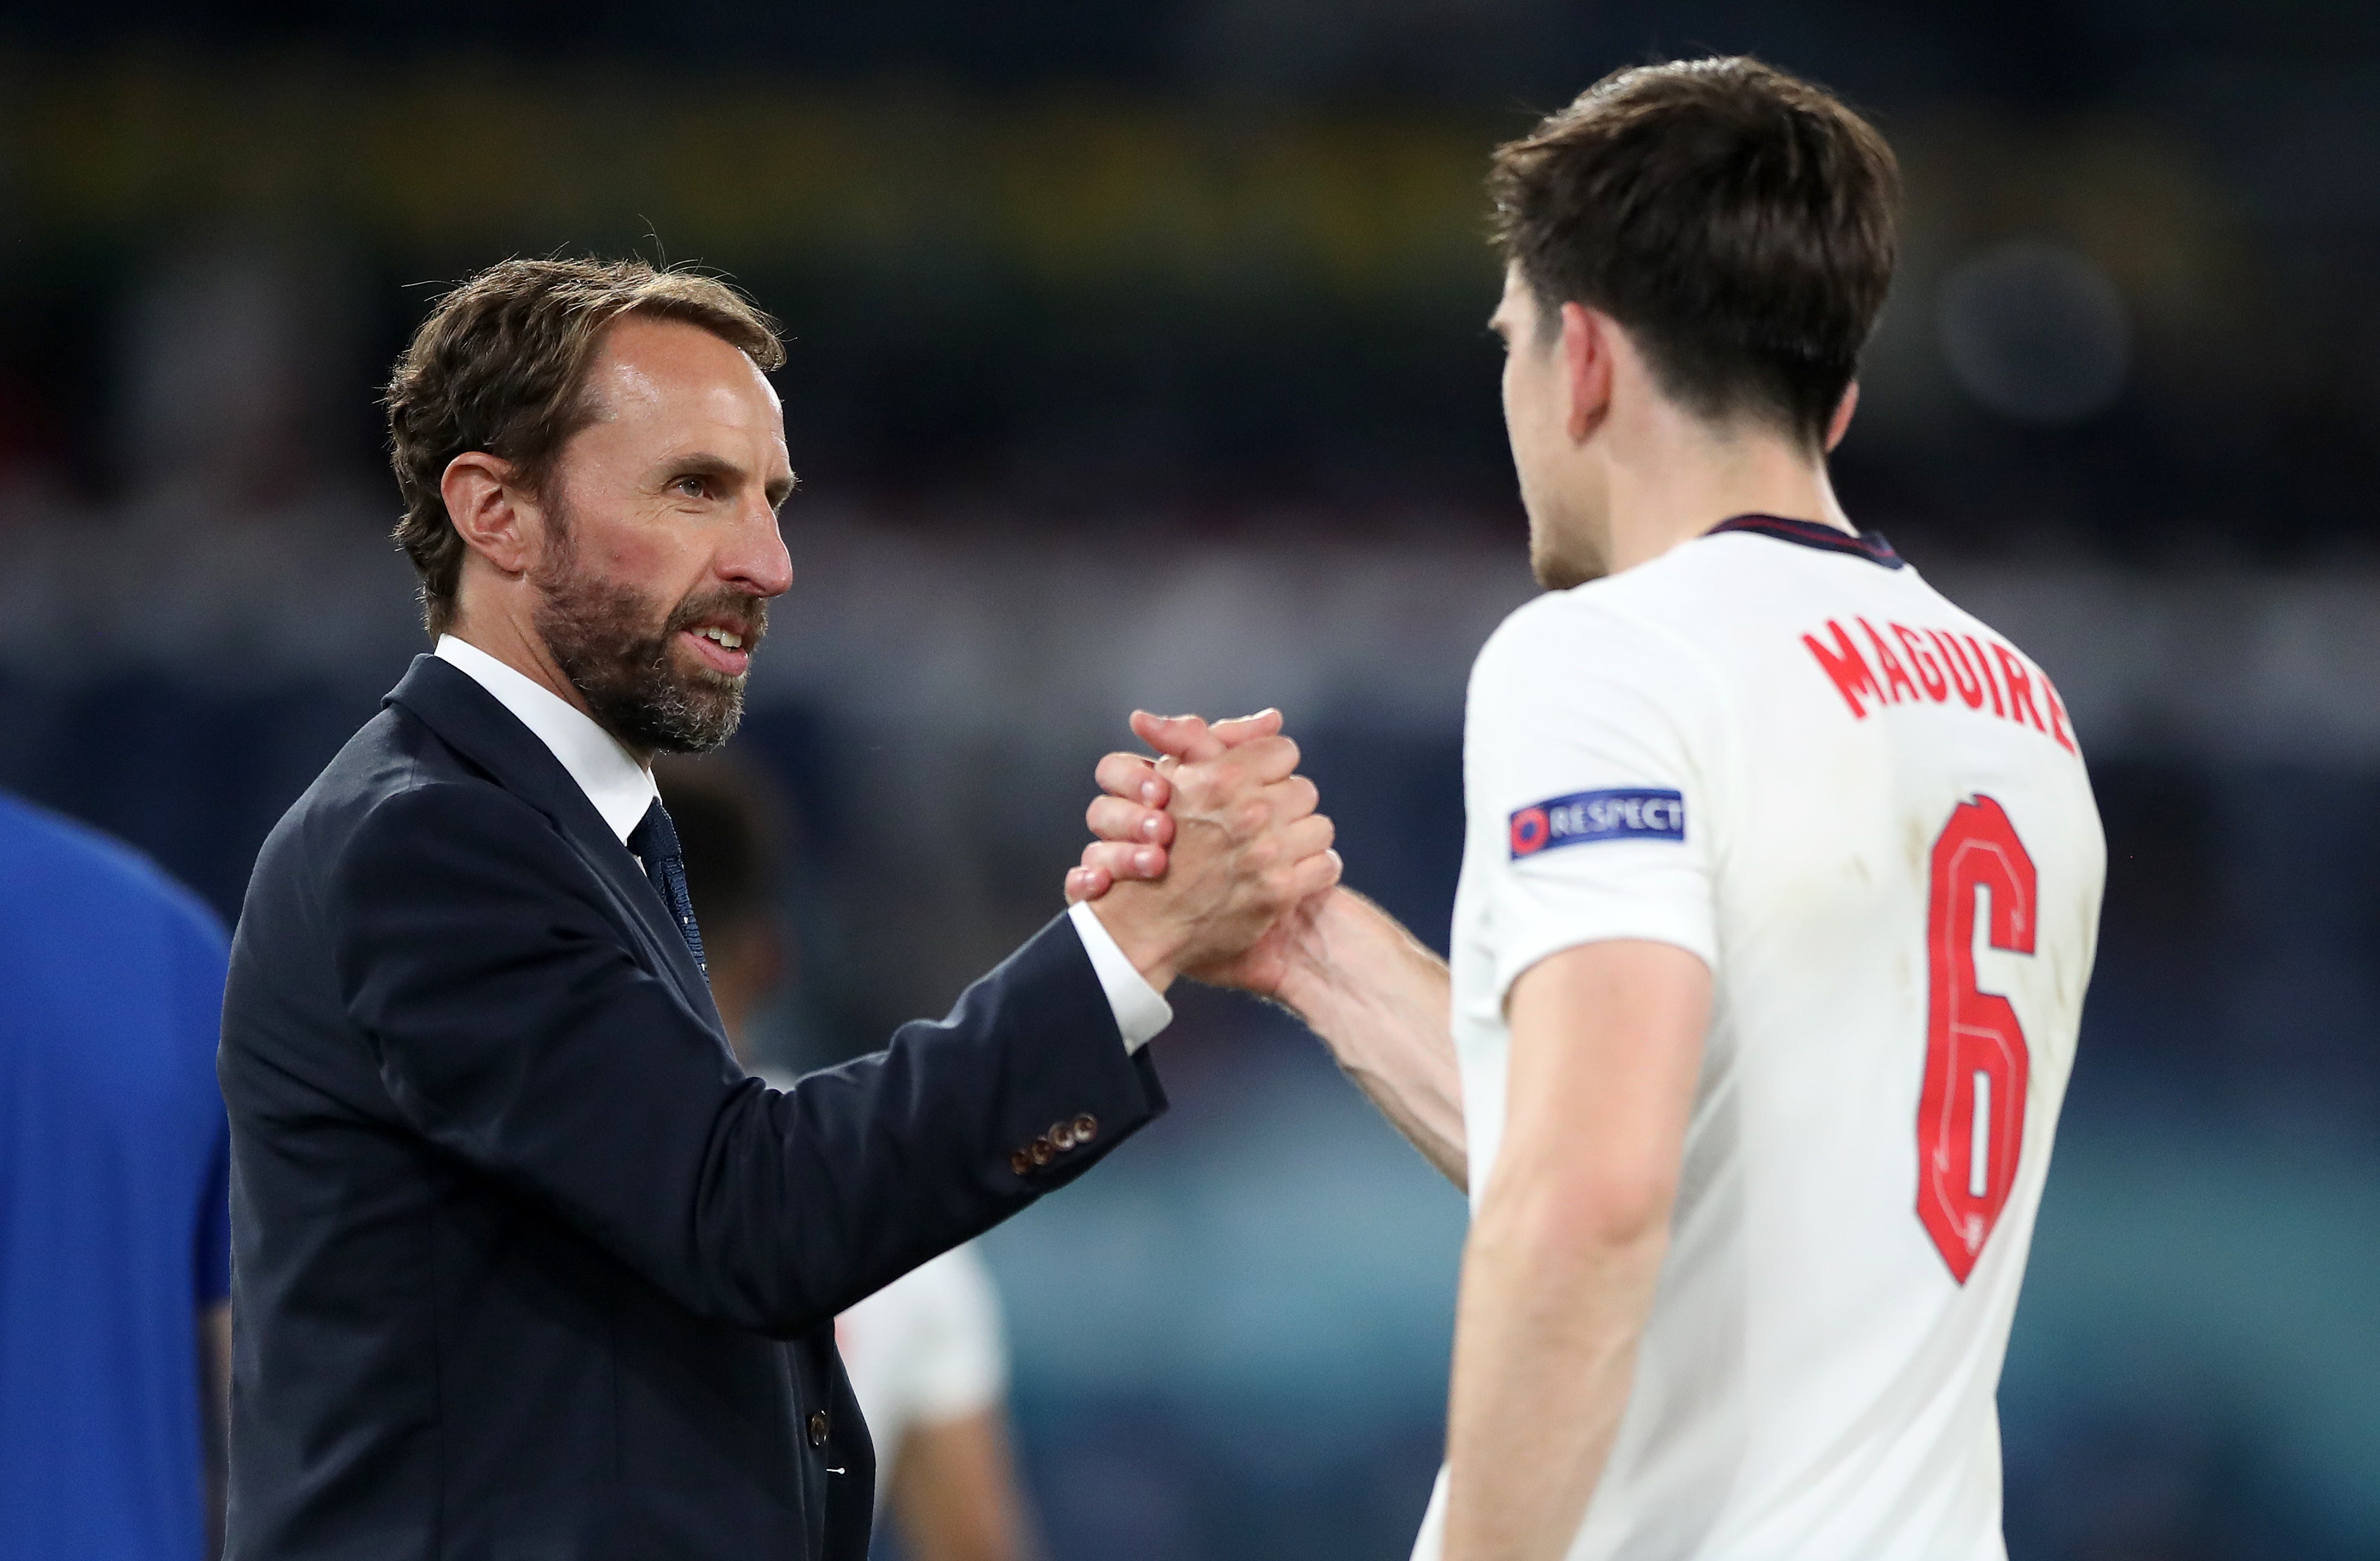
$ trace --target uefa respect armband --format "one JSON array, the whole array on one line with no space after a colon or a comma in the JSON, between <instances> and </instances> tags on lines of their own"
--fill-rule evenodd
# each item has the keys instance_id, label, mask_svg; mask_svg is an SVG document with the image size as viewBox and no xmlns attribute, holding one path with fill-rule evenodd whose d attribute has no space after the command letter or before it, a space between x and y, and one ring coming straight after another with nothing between
<instances>
[{"instance_id":1,"label":"uefa respect armband","mask_svg":"<svg viewBox=\"0 0 2380 1561\"><path fill-rule=\"evenodd\" d=\"M1517 860L1564 847L1625 839L1658 839L1683 842L1686 814L1682 793L1673 789L1598 789L1566 795L1516 810L1510 817L1509 836L1512 860Z\"/></svg>"}]
</instances>

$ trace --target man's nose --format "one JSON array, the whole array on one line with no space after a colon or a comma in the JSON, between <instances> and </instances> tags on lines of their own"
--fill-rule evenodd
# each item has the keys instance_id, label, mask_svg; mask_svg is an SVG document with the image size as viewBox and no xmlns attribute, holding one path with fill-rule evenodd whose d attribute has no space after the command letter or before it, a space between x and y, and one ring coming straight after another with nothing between
<instances>
[{"instance_id":1,"label":"man's nose","mask_svg":"<svg viewBox=\"0 0 2380 1561\"><path fill-rule=\"evenodd\" d=\"M755 501L739 517L733 540L721 562L722 574L764 597L776 597L789 589L793 579L793 566L774 511L763 502Z\"/></svg>"}]
</instances>

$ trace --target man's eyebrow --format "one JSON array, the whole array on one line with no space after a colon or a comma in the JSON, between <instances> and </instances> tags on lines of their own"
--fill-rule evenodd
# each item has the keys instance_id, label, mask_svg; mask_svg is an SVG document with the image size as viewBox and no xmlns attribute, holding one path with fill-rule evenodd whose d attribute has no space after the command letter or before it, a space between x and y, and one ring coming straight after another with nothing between
<instances>
[{"instance_id":1,"label":"man's eyebrow","mask_svg":"<svg viewBox=\"0 0 2380 1561\"><path fill-rule=\"evenodd\" d=\"M674 480L683 476L703 476L742 481L749 477L747 469L732 459L710 452L696 452L671 457L665 464Z\"/></svg>"},{"instance_id":2,"label":"man's eyebrow","mask_svg":"<svg viewBox=\"0 0 2380 1561\"><path fill-rule=\"evenodd\" d=\"M739 463L713 452L698 451L673 457L665 464L673 481L685 476L699 476L718 479L740 484L750 480L750 471ZM763 489L764 495L772 509L781 507L798 484L797 476L788 473L767 483Z\"/></svg>"}]
</instances>

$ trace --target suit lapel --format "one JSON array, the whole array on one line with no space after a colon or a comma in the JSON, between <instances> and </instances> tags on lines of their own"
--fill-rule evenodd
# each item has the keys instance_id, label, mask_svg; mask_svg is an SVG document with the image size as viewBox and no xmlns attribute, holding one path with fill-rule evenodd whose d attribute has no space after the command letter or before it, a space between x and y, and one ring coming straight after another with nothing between
<instances>
[{"instance_id":1,"label":"suit lapel","mask_svg":"<svg viewBox=\"0 0 2380 1561\"><path fill-rule=\"evenodd\" d=\"M508 790L543 812L612 893L638 935L644 962L658 974L665 974L698 1010L717 1021L709 985L663 901L638 862L552 750L475 678L435 655L420 654L383 701L403 707Z\"/></svg>"}]
</instances>

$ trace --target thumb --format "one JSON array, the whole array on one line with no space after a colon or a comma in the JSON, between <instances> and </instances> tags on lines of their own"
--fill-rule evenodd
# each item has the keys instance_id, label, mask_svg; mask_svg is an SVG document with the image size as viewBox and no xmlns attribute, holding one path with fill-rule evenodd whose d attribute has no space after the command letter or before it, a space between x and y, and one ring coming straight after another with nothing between
<instances>
[{"instance_id":1,"label":"thumb","mask_svg":"<svg viewBox=\"0 0 2380 1561\"><path fill-rule=\"evenodd\" d=\"M1130 717L1133 731L1158 752L1184 762L1198 762L1219 757L1228 746L1208 726L1202 717L1192 715L1164 717L1136 709Z\"/></svg>"},{"instance_id":2,"label":"thumb","mask_svg":"<svg viewBox=\"0 0 2380 1561\"><path fill-rule=\"evenodd\" d=\"M1214 738L1226 747L1236 747L1252 739L1276 735L1282 729L1283 716L1277 708L1269 707L1254 714L1215 723L1210 729Z\"/></svg>"}]
</instances>

